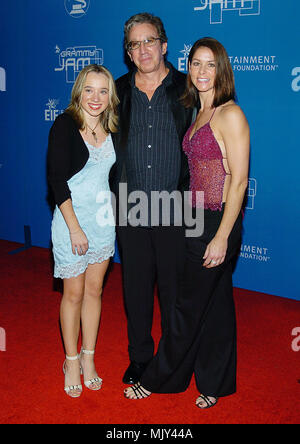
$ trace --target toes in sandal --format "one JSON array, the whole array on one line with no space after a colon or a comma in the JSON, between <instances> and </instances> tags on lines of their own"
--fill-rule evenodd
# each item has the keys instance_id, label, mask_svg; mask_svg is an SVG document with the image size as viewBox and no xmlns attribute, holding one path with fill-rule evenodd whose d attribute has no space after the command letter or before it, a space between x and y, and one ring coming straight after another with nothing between
<instances>
[{"instance_id":1,"label":"toes in sandal","mask_svg":"<svg viewBox=\"0 0 300 444\"><path fill-rule=\"evenodd\" d=\"M127 389L125 389L124 394L127 399L133 399L135 400L148 398L151 394L152 393L147 393L140 383L137 383ZM129 390L131 389L135 397L131 398L128 395L127 390Z\"/></svg>"},{"instance_id":2,"label":"toes in sandal","mask_svg":"<svg viewBox=\"0 0 300 444\"><path fill-rule=\"evenodd\" d=\"M77 385L65 386L64 390L68 396L72 397L73 398L77 398L81 396L82 392L82 385L81 384ZM75 361L79 359L79 358L78 354L77 356L73 357L66 356L66 359L64 362L63 367L63 372L65 376L66 374L66 361L67 360L71 361Z\"/></svg>"},{"instance_id":3,"label":"toes in sandal","mask_svg":"<svg viewBox=\"0 0 300 444\"><path fill-rule=\"evenodd\" d=\"M103 380L97 375L96 377L89 380L84 380L84 385L89 389L93 391L97 391L101 389ZM81 349L80 357L83 354L89 355L93 355L95 354L95 350L91 351L83 349Z\"/></svg>"},{"instance_id":4,"label":"toes in sandal","mask_svg":"<svg viewBox=\"0 0 300 444\"><path fill-rule=\"evenodd\" d=\"M218 402L218 398L215 398L215 401L211 401L208 397L204 395L200 395L196 402L196 406L201 409L208 409L214 407ZM201 406L200 403L202 401L203 401L207 404L205 406Z\"/></svg>"}]
</instances>

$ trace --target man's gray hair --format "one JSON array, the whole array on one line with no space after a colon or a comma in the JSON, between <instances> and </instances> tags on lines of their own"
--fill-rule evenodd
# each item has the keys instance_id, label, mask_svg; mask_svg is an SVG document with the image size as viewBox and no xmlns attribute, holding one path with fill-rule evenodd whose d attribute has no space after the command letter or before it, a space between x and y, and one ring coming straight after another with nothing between
<instances>
[{"instance_id":1,"label":"man's gray hair","mask_svg":"<svg viewBox=\"0 0 300 444\"><path fill-rule=\"evenodd\" d=\"M153 25L157 29L158 36L163 43L168 41L168 39L162 21L159 17L155 16L152 14L144 12L145 13L140 13L133 16L126 21L124 28L124 45L127 50L129 42L129 34L132 27L136 25L145 23Z\"/></svg>"}]
</instances>

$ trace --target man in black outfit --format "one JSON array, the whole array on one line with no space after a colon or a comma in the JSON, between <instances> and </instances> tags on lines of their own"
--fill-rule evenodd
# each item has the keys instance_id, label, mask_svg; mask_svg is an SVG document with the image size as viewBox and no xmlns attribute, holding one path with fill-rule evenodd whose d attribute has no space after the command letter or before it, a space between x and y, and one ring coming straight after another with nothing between
<instances>
[{"instance_id":1,"label":"man in black outfit","mask_svg":"<svg viewBox=\"0 0 300 444\"><path fill-rule=\"evenodd\" d=\"M117 161L111 171L111 188L119 201L119 183L126 183L128 194L141 190L148 199L145 211L149 210L148 216L138 227L136 222L130 225L130 218L124 223L121 212L117 216L117 234L123 272L124 295L128 321L128 331L130 364L123 378L123 383L132 384L138 382L143 372L154 353L154 342L151 334L153 319L154 288L157 283L160 302L162 330L168 329L168 317L179 290L182 276L185 253L184 227L174 223L174 208L171 212L170 222L167 227L162 222L162 216L157 217L159 222L153 223L153 214L151 214L151 191L171 193L188 189L188 162L182 150L182 139L192 121L192 110L184 108L180 101L185 88L186 77L165 60L167 49L167 38L163 24L159 18L147 13L141 13L132 17L126 22L124 30L126 50L134 69L116 81L118 95L120 100L119 112L120 124L119 132L114 138Z\"/></svg>"}]
</instances>

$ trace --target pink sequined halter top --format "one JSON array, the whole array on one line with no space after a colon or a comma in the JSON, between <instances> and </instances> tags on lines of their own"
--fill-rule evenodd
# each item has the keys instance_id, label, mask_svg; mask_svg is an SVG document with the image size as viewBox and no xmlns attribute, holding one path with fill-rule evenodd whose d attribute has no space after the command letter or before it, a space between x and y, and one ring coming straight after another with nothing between
<instances>
[{"instance_id":1,"label":"pink sequined halter top","mask_svg":"<svg viewBox=\"0 0 300 444\"><path fill-rule=\"evenodd\" d=\"M196 191L204 191L204 209L217 210L222 211L223 194L226 175L229 175L224 168L223 157L220 147L215 137L211 128L210 123L216 111L215 109L208 123L197 130L194 135L190 138L192 130L196 122L194 122L187 132L183 141L183 149L187 156L189 165L190 175L190 190L192 193L192 207L203 207L203 203L196 202Z\"/></svg>"}]
</instances>

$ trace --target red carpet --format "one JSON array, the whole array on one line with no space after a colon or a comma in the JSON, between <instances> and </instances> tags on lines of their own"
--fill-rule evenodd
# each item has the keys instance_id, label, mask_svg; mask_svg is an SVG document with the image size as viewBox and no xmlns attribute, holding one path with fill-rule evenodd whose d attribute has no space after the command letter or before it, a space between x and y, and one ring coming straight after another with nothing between
<instances>
[{"instance_id":1,"label":"red carpet","mask_svg":"<svg viewBox=\"0 0 300 444\"><path fill-rule=\"evenodd\" d=\"M194 406L197 393L193 382L185 393L177 395L154 395L143 401L128 401L123 396L124 385L120 381L128 364L126 322L122 298L120 265L114 264L106 284L103 299L103 310L96 361L99 372L104 381L103 389L95 394L86 389L80 399L73 400L64 395L62 367L64 356L59 330L58 317L61 295L53 286L51 256L47 249L33 248L15 255L7 254L21 245L0 241L1 296L0 301L0 326L3 340L3 328L6 334L6 351L0 351L0 424L67 424L71 423L106 424L248 424L298 424L300 417L300 353L292 350L292 330L300 325L300 303L294 301L239 289L235 289L238 323L238 345L239 355L238 378L238 394L221 400L215 408L202 412ZM154 330L155 339L159 337L159 311L156 303Z\"/></svg>"}]
</instances>

